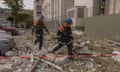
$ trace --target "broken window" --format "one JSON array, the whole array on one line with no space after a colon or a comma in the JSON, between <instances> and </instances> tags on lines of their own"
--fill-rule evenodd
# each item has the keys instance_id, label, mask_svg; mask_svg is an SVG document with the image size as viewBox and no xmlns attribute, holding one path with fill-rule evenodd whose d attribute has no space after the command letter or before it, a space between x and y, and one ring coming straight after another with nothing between
<instances>
[{"instance_id":1,"label":"broken window","mask_svg":"<svg viewBox=\"0 0 120 72\"><path fill-rule=\"evenodd\" d=\"M102 0L100 3L99 10L99 15L104 15L105 13L105 4L106 0Z\"/></svg>"},{"instance_id":2,"label":"broken window","mask_svg":"<svg viewBox=\"0 0 120 72\"><path fill-rule=\"evenodd\" d=\"M78 8L78 12L77 16L78 14L78 18L83 18L84 16L84 8Z\"/></svg>"},{"instance_id":3,"label":"broken window","mask_svg":"<svg viewBox=\"0 0 120 72\"><path fill-rule=\"evenodd\" d=\"M41 6L37 6L36 8L37 10L41 10L42 7Z\"/></svg>"},{"instance_id":4,"label":"broken window","mask_svg":"<svg viewBox=\"0 0 120 72\"><path fill-rule=\"evenodd\" d=\"M75 11L73 10L71 11L69 11L68 14L69 17L74 17Z\"/></svg>"},{"instance_id":5,"label":"broken window","mask_svg":"<svg viewBox=\"0 0 120 72\"><path fill-rule=\"evenodd\" d=\"M41 14L41 12L37 12L37 16L40 16Z\"/></svg>"}]
</instances>

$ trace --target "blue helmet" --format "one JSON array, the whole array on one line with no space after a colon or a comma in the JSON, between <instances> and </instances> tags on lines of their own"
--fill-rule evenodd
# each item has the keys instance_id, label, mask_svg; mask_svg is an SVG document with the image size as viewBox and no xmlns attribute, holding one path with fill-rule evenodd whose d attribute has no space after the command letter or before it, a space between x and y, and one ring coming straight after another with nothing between
<instances>
[{"instance_id":1,"label":"blue helmet","mask_svg":"<svg viewBox=\"0 0 120 72\"><path fill-rule=\"evenodd\" d=\"M44 19L44 16L42 15L40 15L40 19Z\"/></svg>"},{"instance_id":2,"label":"blue helmet","mask_svg":"<svg viewBox=\"0 0 120 72\"><path fill-rule=\"evenodd\" d=\"M71 18L68 18L64 21L71 25L73 22Z\"/></svg>"}]
</instances>

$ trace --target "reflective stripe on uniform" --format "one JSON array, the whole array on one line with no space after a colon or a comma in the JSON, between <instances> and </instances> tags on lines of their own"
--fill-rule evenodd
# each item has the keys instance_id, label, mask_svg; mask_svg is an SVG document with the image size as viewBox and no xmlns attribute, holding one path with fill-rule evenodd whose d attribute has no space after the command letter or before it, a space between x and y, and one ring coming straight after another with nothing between
<instances>
[{"instance_id":1,"label":"reflective stripe on uniform","mask_svg":"<svg viewBox=\"0 0 120 72\"><path fill-rule=\"evenodd\" d=\"M36 26L40 23L38 22L42 22L43 26L46 26L45 22L44 22L39 19L40 20L38 20L34 22L34 26Z\"/></svg>"},{"instance_id":2,"label":"reflective stripe on uniform","mask_svg":"<svg viewBox=\"0 0 120 72\"><path fill-rule=\"evenodd\" d=\"M59 27L59 29L62 33L64 31L66 26L67 26L65 22L64 24Z\"/></svg>"}]
</instances>

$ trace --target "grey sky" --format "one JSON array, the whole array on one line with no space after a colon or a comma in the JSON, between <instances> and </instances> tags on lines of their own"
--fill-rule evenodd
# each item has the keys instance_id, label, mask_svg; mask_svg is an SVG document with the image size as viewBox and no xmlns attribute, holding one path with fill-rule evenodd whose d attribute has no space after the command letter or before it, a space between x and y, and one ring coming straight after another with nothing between
<instances>
[{"instance_id":1,"label":"grey sky","mask_svg":"<svg viewBox=\"0 0 120 72\"><path fill-rule=\"evenodd\" d=\"M33 0L24 0L24 3L25 7L23 8L28 9L33 9ZM0 0L0 7L6 8L6 6L2 4L2 0Z\"/></svg>"}]
</instances>

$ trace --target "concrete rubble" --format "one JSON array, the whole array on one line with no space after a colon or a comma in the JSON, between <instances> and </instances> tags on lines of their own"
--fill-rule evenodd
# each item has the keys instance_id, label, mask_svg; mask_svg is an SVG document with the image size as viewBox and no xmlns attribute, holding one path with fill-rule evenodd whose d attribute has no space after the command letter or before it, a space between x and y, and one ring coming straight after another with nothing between
<instances>
[{"instance_id":1,"label":"concrete rubble","mask_svg":"<svg viewBox=\"0 0 120 72\"><path fill-rule=\"evenodd\" d=\"M36 39L30 34L29 30L28 32L22 31L20 36L15 36L15 40L17 44L15 48L13 48L13 50L6 53L6 56L10 56L7 58L0 58L0 72L119 72L120 68L120 62L119 64L120 57L109 56L105 56L104 54L112 54L113 53L120 54L120 46L117 44L109 42L106 38L94 38L90 37L80 36L75 37L74 44L74 54L77 55L75 59L72 60L68 59L67 52L67 48L65 47L59 50L56 54L48 53L49 50L52 50L52 48L56 43L57 42L53 39L55 36L55 35L51 33L52 34L48 36L48 35L45 36L44 45L41 51L40 51L36 48L35 50L34 46L33 39ZM38 56L42 56L40 55L47 56L47 58L43 59L38 57ZM56 58L57 53L58 54L63 55L63 57L60 57ZM85 56L84 54L95 54L93 55L89 55ZM97 55L102 55L100 56ZM25 34L22 34L23 33Z\"/></svg>"},{"instance_id":2,"label":"concrete rubble","mask_svg":"<svg viewBox=\"0 0 120 72\"><path fill-rule=\"evenodd\" d=\"M111 52L114 54L119 54L116 56L112 56L112 58L116 61L120 62L120 52L116 51Z\"/></svg>"}]
</instances>

